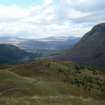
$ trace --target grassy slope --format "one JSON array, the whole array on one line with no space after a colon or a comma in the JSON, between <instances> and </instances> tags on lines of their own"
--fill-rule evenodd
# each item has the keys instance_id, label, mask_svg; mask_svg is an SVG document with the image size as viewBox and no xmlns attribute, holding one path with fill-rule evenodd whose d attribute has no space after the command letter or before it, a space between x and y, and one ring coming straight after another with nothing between
<instances>
[{"instance_id":1,"label":"grassy slope","mask_svg":"<svg viewBox=\"0 0 105 105\"><path fill-rule=\"evenodd\" d=\"M18 65L9 67L9 68L0 70L0 102L1 102L5 105L7 101L9 105L34 105L36 103L40 105L45 104L45 105L49 104L60 105L64 105L63 102L65 103L68 102L69 104L76 105L89 105L89 103L92 103L92 105L104 105L105 103L101 101L100 102L93 100L89 100L85 102L84 103L84 99L92 98L100 100L100 99L104 100L105 98L105 73L102 71L97 70L93 68L80 66L71 62L56 62L44 60L42 61L33 62L31 63ZM39 99L36 98L34 99L35 96L39 97ZM76 97L71 97L69 96L74 96ZM19 98L21 97L26 97L24 98ZM26 102L27 104L24 103ZM78 104L75 103L77 102Z\"/></svg>"},{"instance_id":2,"label":"grassy slope","mask_svg":"<svg viewBox=\"0 0 105 105\"><path fill-rule=\"evenodd\" d=\"M14 97L10 98L1 98L0 101L0 105L105 105L105 101L99 101L92 99L86 99L79 97L70 97L72 96L67 97L63 96L65 97L52 97L48 96L50 97L29 97L15 98Z\"/></svg>"}]
</instances>

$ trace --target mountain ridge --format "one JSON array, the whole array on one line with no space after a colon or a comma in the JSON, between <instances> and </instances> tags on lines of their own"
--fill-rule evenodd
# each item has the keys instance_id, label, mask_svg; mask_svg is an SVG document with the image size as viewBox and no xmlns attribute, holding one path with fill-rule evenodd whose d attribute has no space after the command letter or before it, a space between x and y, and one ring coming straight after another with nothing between
<instances>
[{"instance_id":1,"label":"mountain ridge","mask_svg":"<svg viewBox=\"0 0 105 105\"><path fill-rule=\"evenodd\" d=\"M70 61L70 60L75 62L89 65L93 65L98 67L105 68L105 45L104 47L105 41L105 23L101 23L96 25L93 28L83 36L80 40L73 48L69 49L66 51L65 52L62 56L60 55L51 56L50 58L55 60Z\"/></svg>"},{"instance_id":2,"label":"mountain ridge","mask_svg":"<svg viewBox=\"0 0 105 105\"><path fill-rule=\"evenodd\" d=\"M89 64L91 64L101 67L105 67L104 64L105 66L104 60L105 62L105 45L104 47L105 41L105 23L100 23L102 24L95 25L89 32L85 34L83 38L81 39L79 43L78 43L72 48L70 52L70 56L75 57L79 58L78 59L77 62ZM76 61L75 59L74 61Z\"/></svg>"},{"instance_id":3,"label":"mountain ridge","mask_svg":"<svg viewBox=\"0 0 105 105\"><path fill-rule=\"evenodd\" d=\"M17 63L21 63L29 60L33 55L30 53L26 52L23 50L13 45L5 44L0 44L0 64L10 64L14 63L12 64Z\"/></svg>"}]
</instances>

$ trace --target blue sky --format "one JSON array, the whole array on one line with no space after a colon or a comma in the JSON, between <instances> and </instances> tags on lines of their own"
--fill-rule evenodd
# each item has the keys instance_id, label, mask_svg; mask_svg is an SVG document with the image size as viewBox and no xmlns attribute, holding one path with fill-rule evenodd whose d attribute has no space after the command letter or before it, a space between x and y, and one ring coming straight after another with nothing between
<instances>
[{"instance_id":1,"label":"blue sky","mask_svg":"<svg viewBox=\"0 0 105 105\"><path fill-rule=\"evenodd\" d=\"M15 4L19 6L23 6L28 7L36 4L40 5L39 4L41 5L43 2L43 0L0 0L0 4L9 5Z\"/></svg>"},{"instance_id":2,"label":"blue sky","mask_svg":"<svg viewBox=\"0 0 105 105\"><path fill-rule=\"evenodd\" d=\"M44 1L45 0L0 0L0 4L9 5L15 5L13 4L23 7L30 7L34 5L42 5ZM59 0L53 0L56 6L57 3L58 5Z\"/></svg>"},{"instance_id":3,"label":"blue sky","mask_svg":"<svg viewBox=\"0 0 105 105\"><path fill-rule=\"evenodd\" d=\"M0 35L6 36L4 35L6 35L22 37L33 38L41 38L53 36L57 37L60 36L82 36L88 31L95 25L102 22L105 22L105 0L0 0Z\"/></svg>"}]
</instances>

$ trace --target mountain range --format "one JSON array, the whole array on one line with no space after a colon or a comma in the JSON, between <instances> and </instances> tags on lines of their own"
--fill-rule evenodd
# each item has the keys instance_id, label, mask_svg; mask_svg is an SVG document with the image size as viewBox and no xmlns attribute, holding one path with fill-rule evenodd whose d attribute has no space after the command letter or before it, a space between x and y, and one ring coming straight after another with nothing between
<instances>
[{"instance_id":1,"label":"mountain range","mask_svg":"<svg viewBox=\"0 0 105 105\"><path fill-rule=\"evenodd\" d=\"M15 37L9 36L1 36L0 39L0 44L2 47L3 48L2 44L3 45L8 46L7 48L8 48L7 52L5 52L5 54L7 53L6 58L9 52L11 53L10 49L11 50L10 48L9 50L9 45L15 46L13 47L16 48L20 49L25 52L30 53L29 56L30 54L33 55L34 53L34 59L39 59L43 57L47 57L48 55L53 53L56 52L66 49L71 48L81 39L78 37L52 37L37 39L28 39ZM3 57L5 56L1 54L0 56L4 56ZM15 48L14 50L14 54L17 50L15 52ZM0 52L2 50L1 48ZM17 61L16 58L15 60Z\"/></svg>"},{"instance_id":2,"label":"mountain range","mask_svg":"<svg viewBox=\"0 0 105 105\"><path fill-rule=\"evenodd\" d=\"M1 62L5 61L9 62L8 59L9 57L15 61L15 60L18 61L17 59L28 59L27 57L31 58L30 57L30 54L32 57L34 52L34 58L46 57L49 59L59 60L68 61L73 61L79 63L93 65L99 67L105 67L105 45L104 47L105 41L105 23L102 23L95 26L80 39L81 38L73 37L69 37L71 38L65 37L51 37L43 39L38 40L30 39L25 39L9 37L5 37L0 39L1 41L0 43L5 43L3 44L5 45L1 44L0 47L0 56ZM59 51L60 53L59 52L56 56L56 51ZM60 54L63 52L65 54ZM11 56L9 55L12 53L13 53ZM52 54L50 57L48 56L51 54ZM9 45L10 44L12 45Z\"/></svg>"},{"instance_id":3,"label":"mountain range","mask_svg":"<svg viewBox=\"0 0 105 105\"><path fill-rule=\"evenodd\" d=\"M67 60L65 61L70 60L68 61L72 60L72 61L80 63L85 64L93 65L99 67L103 67L101 68L105 67L105 23L100 23L102 24L99 24L95 26L81 38L81 40L71 49L67 49L69 50L65 51L64 55L60 56L59 55L52 57L52 59L61 60Z\"/></svg>"},{"instance_id":4,"label":"mountain range","mask_svg":"<svg viewBox=\"0 0 105 105\"><path fill-rule=\"evenodd\" d=\"M0 43L3 44L9 44L14 45L20 48L25 50L25 51L34 53L40 51L46 52L58 50L62 50L64 49L71 48L81 39L78 37L71 37L73 36L69 37L52 37L37 39L29 39L14 37L7 36L3 37L4 36L0 37Z\"/></svg>"}]
</instances>

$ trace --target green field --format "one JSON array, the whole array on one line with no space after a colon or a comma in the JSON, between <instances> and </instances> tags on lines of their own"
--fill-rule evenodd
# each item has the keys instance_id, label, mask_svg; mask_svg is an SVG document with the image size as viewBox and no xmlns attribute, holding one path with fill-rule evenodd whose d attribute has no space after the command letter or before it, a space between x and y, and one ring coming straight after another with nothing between
<instances>
[{"instance_id":1,"label":"green field","mask_svg":"<svg viewBox=\"0 0 105 105\"><path fill-rule=\"evenodd\" d=\"M0 67L0 105L105 105L105 74L104 70L99 70L93 67L80 65L70 62L59 62L44 60L40 60L42 61L38 61L25 64L16 65L8 66L4 66L4 65Z\"/></svg>"}]
</instances>

